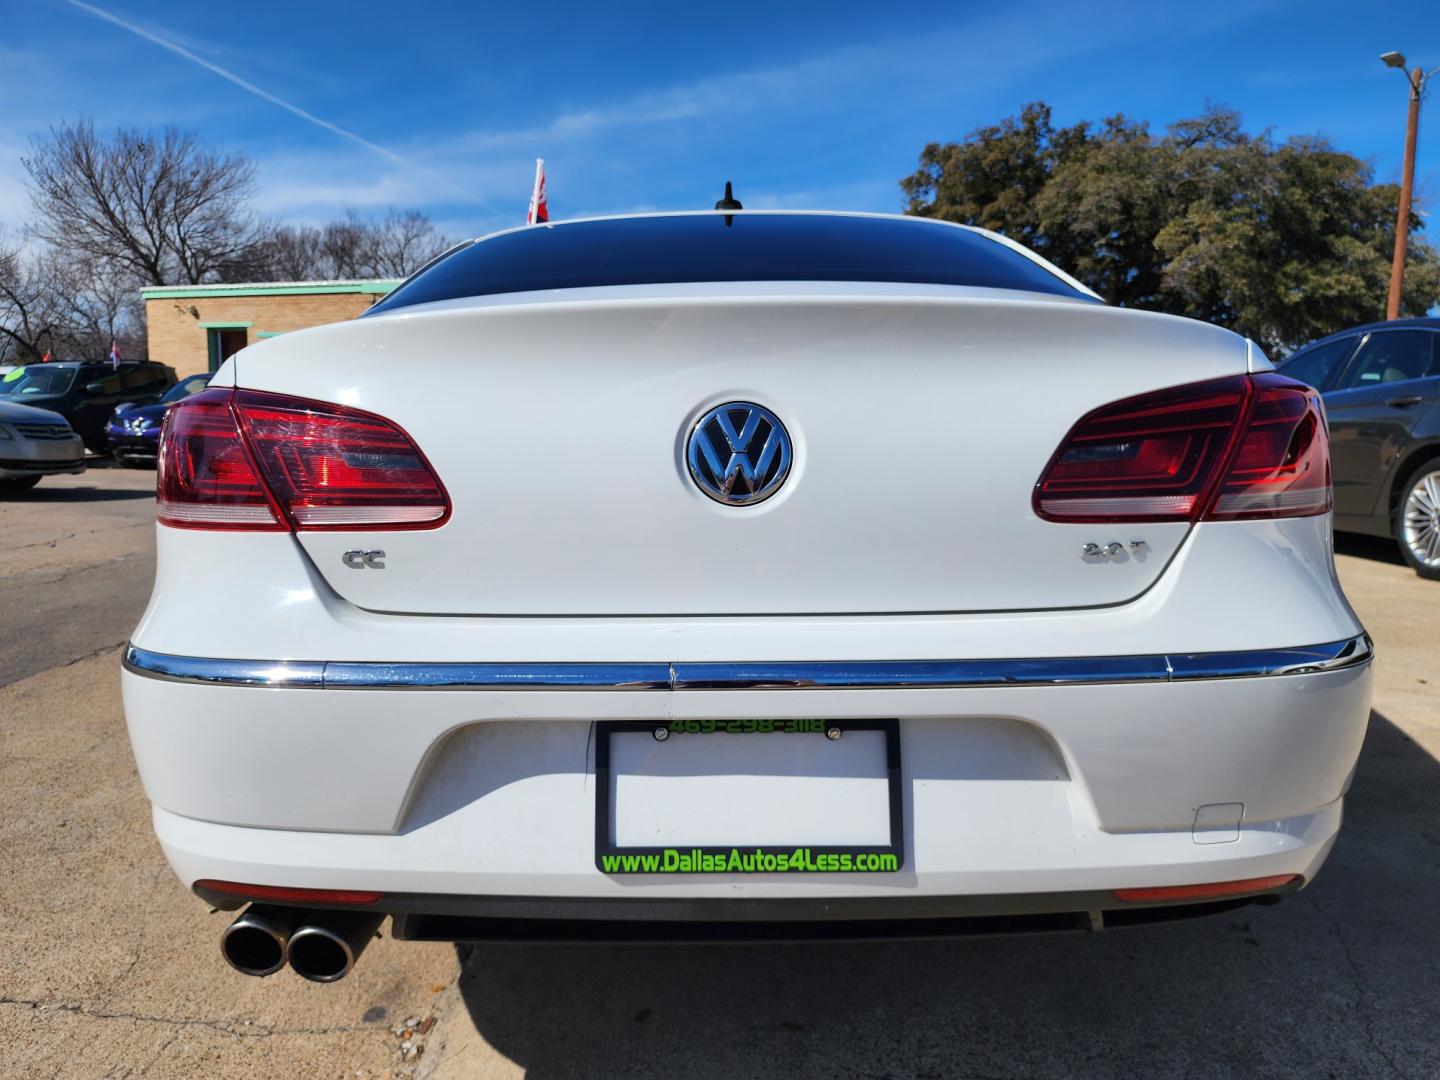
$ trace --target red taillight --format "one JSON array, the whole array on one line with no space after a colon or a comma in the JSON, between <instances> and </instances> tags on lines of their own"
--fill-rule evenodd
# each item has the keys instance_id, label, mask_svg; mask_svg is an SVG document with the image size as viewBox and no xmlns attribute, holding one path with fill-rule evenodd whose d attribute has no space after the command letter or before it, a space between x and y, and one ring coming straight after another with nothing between
<instances>
[{"instance_id":1,"label":"red taillight","mask_svg":"<svg viewBox=\"0 0 1440 1080\"><path fill-rule=\"evenodd\" d=\"M342 529L417 529L438 527L448 519L450 506L446 492L421 452L402 430L386 419L341 406L252 391L209 390L183 402L168 411L162 435L159 519L166 524L192 528L251 528ZM232 504L242 494L251 499L249 517L239 517ZM225 488L210 474L222 466L231 485ZM267 516L262 523L257 507L263 507Z\"/></svg>"},{"instance_id":2,"label":"red taillight","mask_svg":"<svg viewBox=\"0 0 1440 1080\"><path fill-rule=\"evenodd\" d=\"M1163 390L1107 405L1083 417L1060 446L1035 489L1034 508L1039 517L1056 522L1152 522L1298 516L1322 513L1331 508L1328 443L1317 394L1308 387L1275 374L1236 376Z\"/></svg>"},{"instance_id":3,"label":"red taillight","mask_svg":"<svg viewBox=\"0 0 1440 1080\"><path fill-rule=\"evenodd\" d=\"M157 519L173 527L210 529L283 530L287 528L262 487L231 411L231 390L205 390L166 411L163 423L157 474Z\"/></svg>"},{"instance_id":4,"label":"red taillight","mask_svg":"<svg viewBox=\"0 0 1440 1080\"><path fill-rule=\"evenodd\" d=\"M1243 880L1192 885L1130 888L1114 890L1115 899L1126 902L1152 902L1214 899L1247 894L1265 892L1300 882L1302 877L1297 874L1286 874Z\"/></svg>"},{"instance_id":5,"label":"red taillight","mask_svg":"<svg viewBox=\"0 0 1440 1080\"><path fill-rule=\"evenodd\" d=\"M275 900L299 903L368 905L379 902L383 894L379 892L279 886L240 883L213 879L202 879L196 881L192 887L196 890L235 896L253 900Z\"/></svg>"},{"instance_id":6,"label":"red taillight","mask_svg":"<svg viewBox=\"0 0 1440 1080\"><path fill-rule=\"evenodd\" d=\"M1332 507L1328 435L1318 393L1308 387L1278 375L1267 374L1254 377L1255 390L1243 439L1206 519L1217 520L1303 516L1324 513Z\"/></svg>"},{"instance_id":7,"label":"red taillight","mask_svg":"<svg viewBox=\"0 0 1440 1080\"><path fill-rule=\"evenodd\" d=\"M235 407L264 480L298 529L404 529L437 527L449 516L449 500L439 480L411 439L391 421L358 410L242 390L235 395Z\"/></svg>"}]
</instances>

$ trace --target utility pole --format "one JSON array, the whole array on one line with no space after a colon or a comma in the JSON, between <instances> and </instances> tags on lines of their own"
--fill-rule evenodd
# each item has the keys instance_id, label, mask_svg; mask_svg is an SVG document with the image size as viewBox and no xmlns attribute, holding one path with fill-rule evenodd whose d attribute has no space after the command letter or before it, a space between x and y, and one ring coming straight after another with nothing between
<instances>
[{"instance_id":1,"label":"utility pole","mask_svg":"<svg viewBox=\"0 0 1440 1080\"><path fill-rule=\"evenodd\" d=\"M1401 71L1405 75L1410 89L1406 138L1402 169L1402 177L1386 318L1391 321L1399 317L1408 239L1408 231L1413 189L1414 168L1420 106L1426 82L1435 71L1427 73L1418 66L1409 72L1405 71L1406 58L1400 52L1388 52L1379 57L1389 66Z\"/></svg>"}]
</instances>

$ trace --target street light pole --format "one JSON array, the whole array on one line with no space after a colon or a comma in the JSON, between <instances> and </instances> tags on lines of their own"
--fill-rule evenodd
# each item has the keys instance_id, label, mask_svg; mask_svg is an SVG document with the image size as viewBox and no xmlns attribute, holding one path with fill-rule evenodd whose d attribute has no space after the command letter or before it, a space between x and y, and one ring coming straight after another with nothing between
<instances>
[{"instance_id":1,"label":"street light pole","mask_svg":"<svg viewBox=\"0 0 1440 1080\"><path fill-rule=\"evenodd\" d=\"M1405 71L1405 57L1400 52L1388 52L1379 57L1389 66L1401 71L1405 75L1410 88L1406 138L1402 169L1401 187L1386 317L1390 321L1399 317L1408 239L1408 230L1413 190L1414 167L1420 107L1426 82L1435 71L1427 73L1418 66L1409 72Z\"/></svg>"}]
</instances>

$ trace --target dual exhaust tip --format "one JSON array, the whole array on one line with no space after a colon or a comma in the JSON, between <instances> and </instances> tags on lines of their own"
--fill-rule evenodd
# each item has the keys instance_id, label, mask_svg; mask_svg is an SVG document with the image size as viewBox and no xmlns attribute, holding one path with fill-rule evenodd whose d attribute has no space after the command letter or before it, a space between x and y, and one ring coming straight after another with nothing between
<instances>
[{"instance_id":1,"label":"dual exhaust tip","mask_svg":"<svg viewBox=\"0 0 1440 1080\"><path fill-rule=\"evenodd\" d=\"M311 910L274 905L252 904L223 931L221 938L221 953L232 967L243 974L260 977L271 975L289 965L305 979L323 983L338 981L350 972L386 917L380 912L359 911Z\"/></svg>"}]
</instances>

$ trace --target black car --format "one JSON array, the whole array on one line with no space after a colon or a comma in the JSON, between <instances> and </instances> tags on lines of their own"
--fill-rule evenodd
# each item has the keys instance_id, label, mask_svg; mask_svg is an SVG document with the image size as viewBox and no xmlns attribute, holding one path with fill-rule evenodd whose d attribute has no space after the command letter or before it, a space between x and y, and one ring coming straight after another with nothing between
<instances>
[{"instance_id":1,"label":"black car","mask_svg":"<svg viewBox=\"0 0 1440 1080\"><path fill-rule=\"evenodd\" d=\"M1440 580L1440 318L1421 318L1375 323L1341 331L1297 351L1277 366L1281 372L1321 390L1330 427L1336 529L1396 538L1404 558L1421 576Z\"/></svg>"},{"instance_id":2,"label":"black car","mask_svg":"<svg viewBox=\"0 0 1440 1080\"><path fill-rule=\"evenodd\" d=\"M143 404L157 401L177 381L174 371L161 363L147 361L121 364L118 368L108 362L60 361L41 364L31 364L10 373L0 381L0 399L38 407L61 414L82 438L87 449L99 454L107 451L106 425L116 406L125 403Z\"/></svg>"},{"instance_id":3,"label":"black car","mask_svg":"<svg viewBox=\"0 0 1440 1080\"><path fill-rule=\"evenodd\" d=\"M158 441L164 414L171 405L206 388L212 376L211 372L184 377L168 390L157 402L141 404L125 403L116 408L107 425L107 437L109 449L118 462L129 467L141 467L155 464L158 456Z\"/></svg>"}]
</instances>

